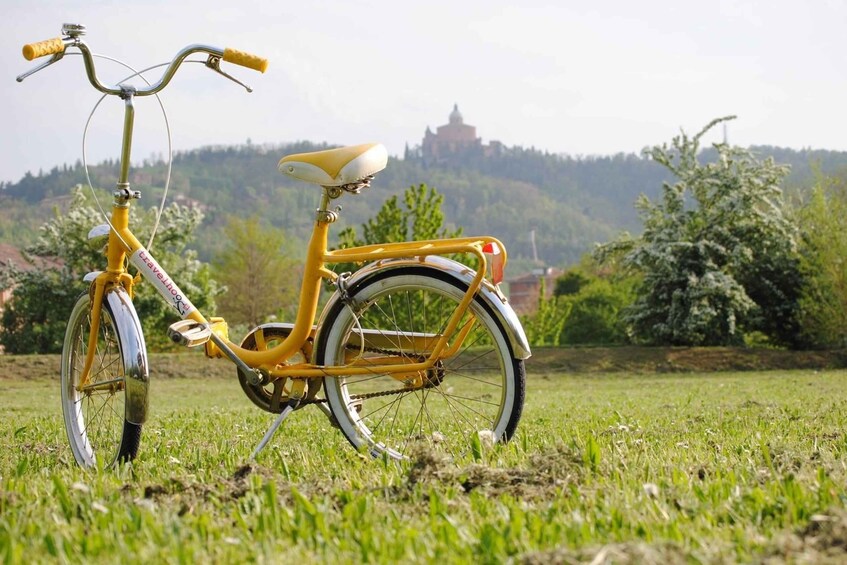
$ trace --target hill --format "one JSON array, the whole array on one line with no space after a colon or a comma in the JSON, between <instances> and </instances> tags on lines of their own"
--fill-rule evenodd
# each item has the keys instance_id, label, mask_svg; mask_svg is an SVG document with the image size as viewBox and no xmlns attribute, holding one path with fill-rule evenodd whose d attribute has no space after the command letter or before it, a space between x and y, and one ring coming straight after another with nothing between
<instances>
[{"instance_id":1,"label":"hill","mask_svg":"<svg viewBox=\"0 0 847 565\"><path fill-rule=\"evenodd\" d=\"M373 215L385 199L421 182L435 187L445 196L444 211L449 224L463 227L466 234L492 234L504 240L513 261L512 274L532 266L533 253L530 232L534 230L538 258L546 264L560 266L574 262L597 242L607 241L623 230L638 232L641 226L633 205L640 192L655 198L667 177L664 169L645 157L629 154L578 158L519 148L505 148L498 156L458 155L437 164L429 164L409 153L404 159L391 158L387 169L377 176L370 190L359 196L345 196L339 230L347 225L358 225ZM301 142L283 145L207 147L175 155L170 198L201 206L207 214L196 245L203 259L211 259L221 241L215 236L229 215L260 216L297 239L308 237L318 196L317 188L288 180L276 171L279 158L288 153L326 149L329 145ZM34 240L39 225L55 210L64 208L72 186L86 182L81 163L64 165L39 176L28 174L18 182L0 186L0 241L24 245ZM753 151L761 157L770 156L793 167L785 187L791 191L812 185L815 169L829 175L847 169L847 152L754 147ZM154 206L160 198L166 170L164 163L144 161L134 168L131 179L134 188L142 191L144 206ZM110 189L117 175L116 162L105 162L91 168L93 184ZM109 203L109 190L102 190L102 203ZM705 150L702 159L709 159L712 150Z\"/></svg>"}]
</instances>

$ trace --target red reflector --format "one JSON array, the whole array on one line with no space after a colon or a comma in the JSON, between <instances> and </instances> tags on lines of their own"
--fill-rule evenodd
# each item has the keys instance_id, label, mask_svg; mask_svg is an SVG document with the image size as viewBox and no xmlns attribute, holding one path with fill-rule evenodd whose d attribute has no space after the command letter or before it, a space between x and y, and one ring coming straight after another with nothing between
<instances>
[{"instance_id":1,"label":"red reflector","mask_svg":"<svg viewBox=\"0 0 847 565\"><path fill-rule=\"evenodd\" d=\"M501 252L499 246L492 242L484 244L483 249L482 247L483 252L490 256L488 260L491 270L491 281L495 284L499 284L504 279L504 256Z\"/></svg>"}]
</instances>

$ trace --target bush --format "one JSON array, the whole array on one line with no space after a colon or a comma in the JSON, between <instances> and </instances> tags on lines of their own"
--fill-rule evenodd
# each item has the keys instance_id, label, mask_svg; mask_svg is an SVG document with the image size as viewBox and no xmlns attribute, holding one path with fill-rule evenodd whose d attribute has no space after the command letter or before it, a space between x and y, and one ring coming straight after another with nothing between
<instances>
[{"instance_id":1,"label":"bush","mask_svg":"<svg viewBox=\"0 0 847 565\"><path fill-rule=\"evenodd\" d=\"M632 303L634 296L632 280L618 281L614 283L606 279L595 278L580 288L576 294L568 296L566 300L570 303L571 307L559 340L560 344L577 345L625 344L628 340L627 328L620 315L622 310Z\"/></svg>"},{"instance_id":2,"label":"bush","mask_svg":"<svg viewBox=\"0 0 847 565\"><path fill-rule=\"evenodd\" d=\"M531 345L537 346L552 345L611 345L627 343L629 331L622 317L623 310L634 302L637 277L623 275L614 268L599 268L589 256L585 256L577 267L570 269L556 280L554 295L548 299L543 298L545 290L543 280L536 312L522 317L524 328Z\"/></svg>"},{"instance_id":3,"label":"bush","mask_svg":"<svg viewBox=\"0 0 847 565\"><path fill-rule=\"evenodd\" d=\"M16 354L56 353L61 351L68 316L78 296L87 288L87 284L65 271L53 270L43 270L21 271L16 269L6 275L16 284L13 294L13 298L6 306L2 314L2 329L0 329L0 341L6 353Z\"/></svg>"}]
</instances>

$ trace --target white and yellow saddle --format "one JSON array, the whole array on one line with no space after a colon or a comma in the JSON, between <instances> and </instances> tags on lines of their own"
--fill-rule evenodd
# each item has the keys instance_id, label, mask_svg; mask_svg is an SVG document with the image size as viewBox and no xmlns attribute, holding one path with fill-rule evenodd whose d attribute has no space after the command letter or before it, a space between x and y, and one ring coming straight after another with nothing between
<instances>
[{"instance_id":1,"label":"white and yellow saddle","mask_svg":"<svg viewBox=\"0 0 847 565\"><path fill-rule=\"evenodd\" d=\"M279 163L279 171L296 179L329 187L341 187L361 183L385 168L387 164L387 152L385 147L378 143L371 143L327 150L289 155L282 158Z\"/></svg>"}]
</instances>

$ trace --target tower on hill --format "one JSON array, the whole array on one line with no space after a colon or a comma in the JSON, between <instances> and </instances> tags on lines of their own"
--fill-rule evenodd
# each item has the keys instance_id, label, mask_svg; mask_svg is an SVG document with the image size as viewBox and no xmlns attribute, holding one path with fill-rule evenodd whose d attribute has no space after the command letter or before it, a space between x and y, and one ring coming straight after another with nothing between
<instances>
[{"instance_id":1,"label":"tower on hill","mask_svg":"<svg viewBox=\"0 0 847 565\"><path fill-rule=\"evenodd\" d=\"M484 145L476 133L476 127L465 123L456 103L454 107L449 115L447 124L438 126L435 133L427 126L421 146L421 156L425 163L443 163L460 156L478 156L487 157L502 151L502 144L493 140L489 145Z\"/></svg>"}]
</instances>

